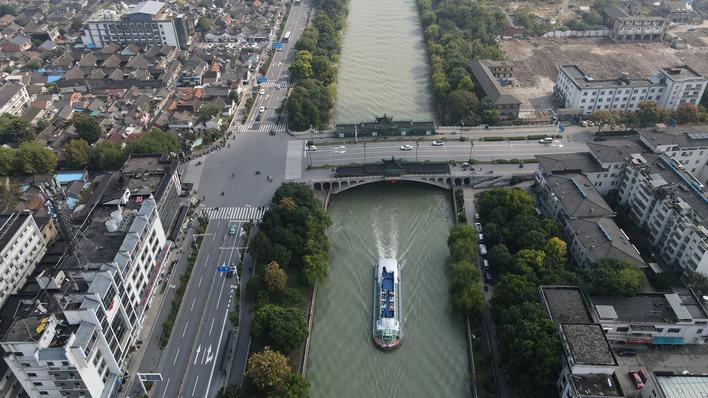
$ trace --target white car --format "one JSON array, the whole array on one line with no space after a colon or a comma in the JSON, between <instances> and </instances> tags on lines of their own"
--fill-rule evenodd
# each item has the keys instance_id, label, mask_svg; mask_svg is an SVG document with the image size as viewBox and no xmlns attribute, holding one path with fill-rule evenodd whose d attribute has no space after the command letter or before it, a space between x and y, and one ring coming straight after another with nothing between
<instances>
[{"instance_id":1,"label":"white car","mask_svg":"<svg viewBox=\"0 0 708 398\"><path fill-rule=\"evenodd\" d=\"M444 141L437 141L437 140L432 142L432 146L444 146Z\"/></svg>"},{"instance_id":2,"label":"white car","mask_svg":"<svg viewBox=\"0 0 708 398\"><path fill-rule=\"evenodd\" d=\"M474 223L474 224L475 230L476 228L479 233L483 232L482 231L482 227L481 223L477 222Z\"/></svg>"},{"instance_id":3,"label":"white car","mask_svg":"<svg viewBox=\"0 0 708 398\"><path fill-rule=\"evenodd\" d=\"M259 92L260 96L261 95L265 94L265 89L260 89Z\"/></svg>"},{"instance_id":4,"label":"white car","mask_svg":"<svg viewBox=\"0 0 708 398\"><path fill-rule=\"evenodd\" d=\"M263 106L262 105L259 109L259 113L261 113L265 112L265 107Z\"/></svg>"},{"instance_id":5,"label":"white car","mask_svg":"<svg viewBox=\"0 0 708 398\"><path fill-rule=\"evenodd\" d=\"M311 146L307 147L307 150L310 151L316 151L317 149L318 148L314 145L309 145Z\"/></svg>"},{"instance_id":6,"label":"white car","mask_svg":"<svg viewBox=\"0 0 708 398\"><path fill-rule=\"evenodd\" d=\"M412 150L412 146L408 144L404 144L406 145L402 145L400 148L401 151L408 151Z\"/></svg>"},{"instance_id":7,"label":"white car","mask_svg":"<svg viewBox=\"0 0 708 398\"><path fill-rule=\"evenodd\" d=\"M539 143L544 144L551 144L553 142L553 138L549 137L545 137L547 138L543 138L539 139Z\"/></svg>"}]
</instances>

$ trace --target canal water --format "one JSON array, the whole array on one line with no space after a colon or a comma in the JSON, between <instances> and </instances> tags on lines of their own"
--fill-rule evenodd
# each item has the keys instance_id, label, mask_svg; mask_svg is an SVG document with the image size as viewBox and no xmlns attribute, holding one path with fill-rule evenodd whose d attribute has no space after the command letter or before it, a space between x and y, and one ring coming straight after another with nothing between
<instances>
[{"instance_id":1,"label":"canal water","mask_svg":"<svg viewBox=\"0 0 708 398\"><path fill-rule=\"evenodd\" d=\"M385 113L397 120L417 120L422 121L433 120L430 110L429 81L429 70L420 23L414 0L350 0L349 5L349 12L343 39L343 46L338 68L337 94L335 117L337 123L372 121L374 117Z\"/></svg>"},{"instance_id":2,"label":"canal water","mask_svg":"<svg viewBox=\"0 0 708 398\"><path fill-rule=\"evenodd\" d=\"M373 184L349 190L333 198L329 210L333 223L328 232L331 244L328 279L319 285L307 373L313 398L337 397L469 397L468 370L463 322L452 314L449 299L446 238L453 218L448 192L423 185L400 183L395 185ZM375 348L372 342L372 310L373 266L380 256L396 257L401 265L404 337L402 345L393 352L384 352Z\"/></svg>"}]
</instances>

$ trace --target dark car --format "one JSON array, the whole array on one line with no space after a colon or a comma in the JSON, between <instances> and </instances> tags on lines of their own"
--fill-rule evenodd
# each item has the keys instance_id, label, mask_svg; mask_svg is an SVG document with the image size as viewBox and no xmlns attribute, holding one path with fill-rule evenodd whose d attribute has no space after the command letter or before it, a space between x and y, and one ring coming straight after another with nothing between
<instances>
[{"instance_id":1,"label":"dark car","mask_svg":"<svg viewBox=\"0 0 708 398\"><path fill-rule=\"evenodd\" d=\"M596 136L592 139L595 141L607 141L607 138L603 136Z\"/></svg>"},{"instance_id":2,"label":"dark car","mask_svg":"<svg viewBox=\"0 0 708 398\"><path fill-rule=\"evenodd\" d=\"M273 136L277 135L276 134L275 130L270 129L272 130L269 131L269 135Z\"/></svg>"},{"instance_id":3,"label":"dark car","mask_svg":"<svg viewBox=\"0 0 708 398\"><path fill-rule=\"evenodd\" d=\"M620 350L616 353L620 356L627 357L634 357L638 354L637 353L635 350L627 349L623 349L621 350Z\"/></svg>"}]
</instances>

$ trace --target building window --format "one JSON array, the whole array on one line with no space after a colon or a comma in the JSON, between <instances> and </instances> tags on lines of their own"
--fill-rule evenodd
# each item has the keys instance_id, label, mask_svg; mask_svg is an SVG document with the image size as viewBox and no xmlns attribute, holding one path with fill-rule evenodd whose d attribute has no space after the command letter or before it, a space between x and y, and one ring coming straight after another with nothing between
<instances>
[{"instance_id":1,"label":"building window","mask_svg":"<svg viewBox=\"0 0 708 398\"><path fill-rule=\"evenodd\" d=\"M669 333L679 333L680 331L680 329L678 328L670 328L666 331Z\"/></svg>"}]
</instances>

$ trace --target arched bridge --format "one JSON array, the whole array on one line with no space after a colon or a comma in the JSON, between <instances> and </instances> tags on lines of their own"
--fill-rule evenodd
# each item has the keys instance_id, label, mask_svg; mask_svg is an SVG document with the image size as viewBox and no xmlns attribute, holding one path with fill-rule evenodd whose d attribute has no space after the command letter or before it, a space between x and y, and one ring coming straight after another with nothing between
<instances>
[{"instance_id":1,"label":"arched bridge","mask_svg":"<svg viewBox=\"0 0 708 398\"><path fill-rule=\"evenodd\" d=\"M481 176L442 174L422 174L420 175L382 176L335 177L330 176L316 177L302 181L308 184L316 191L327 191L332 194L336 194L352 188L372 183L383 182L389 182L394 183L400 181L407 181L423 183L448 190L458 186L470 186L475 187L488 186L492 186L496 184L504 185L508 184L510 175L495 175L493 174Z\"/></svg>"}]
</instances>

